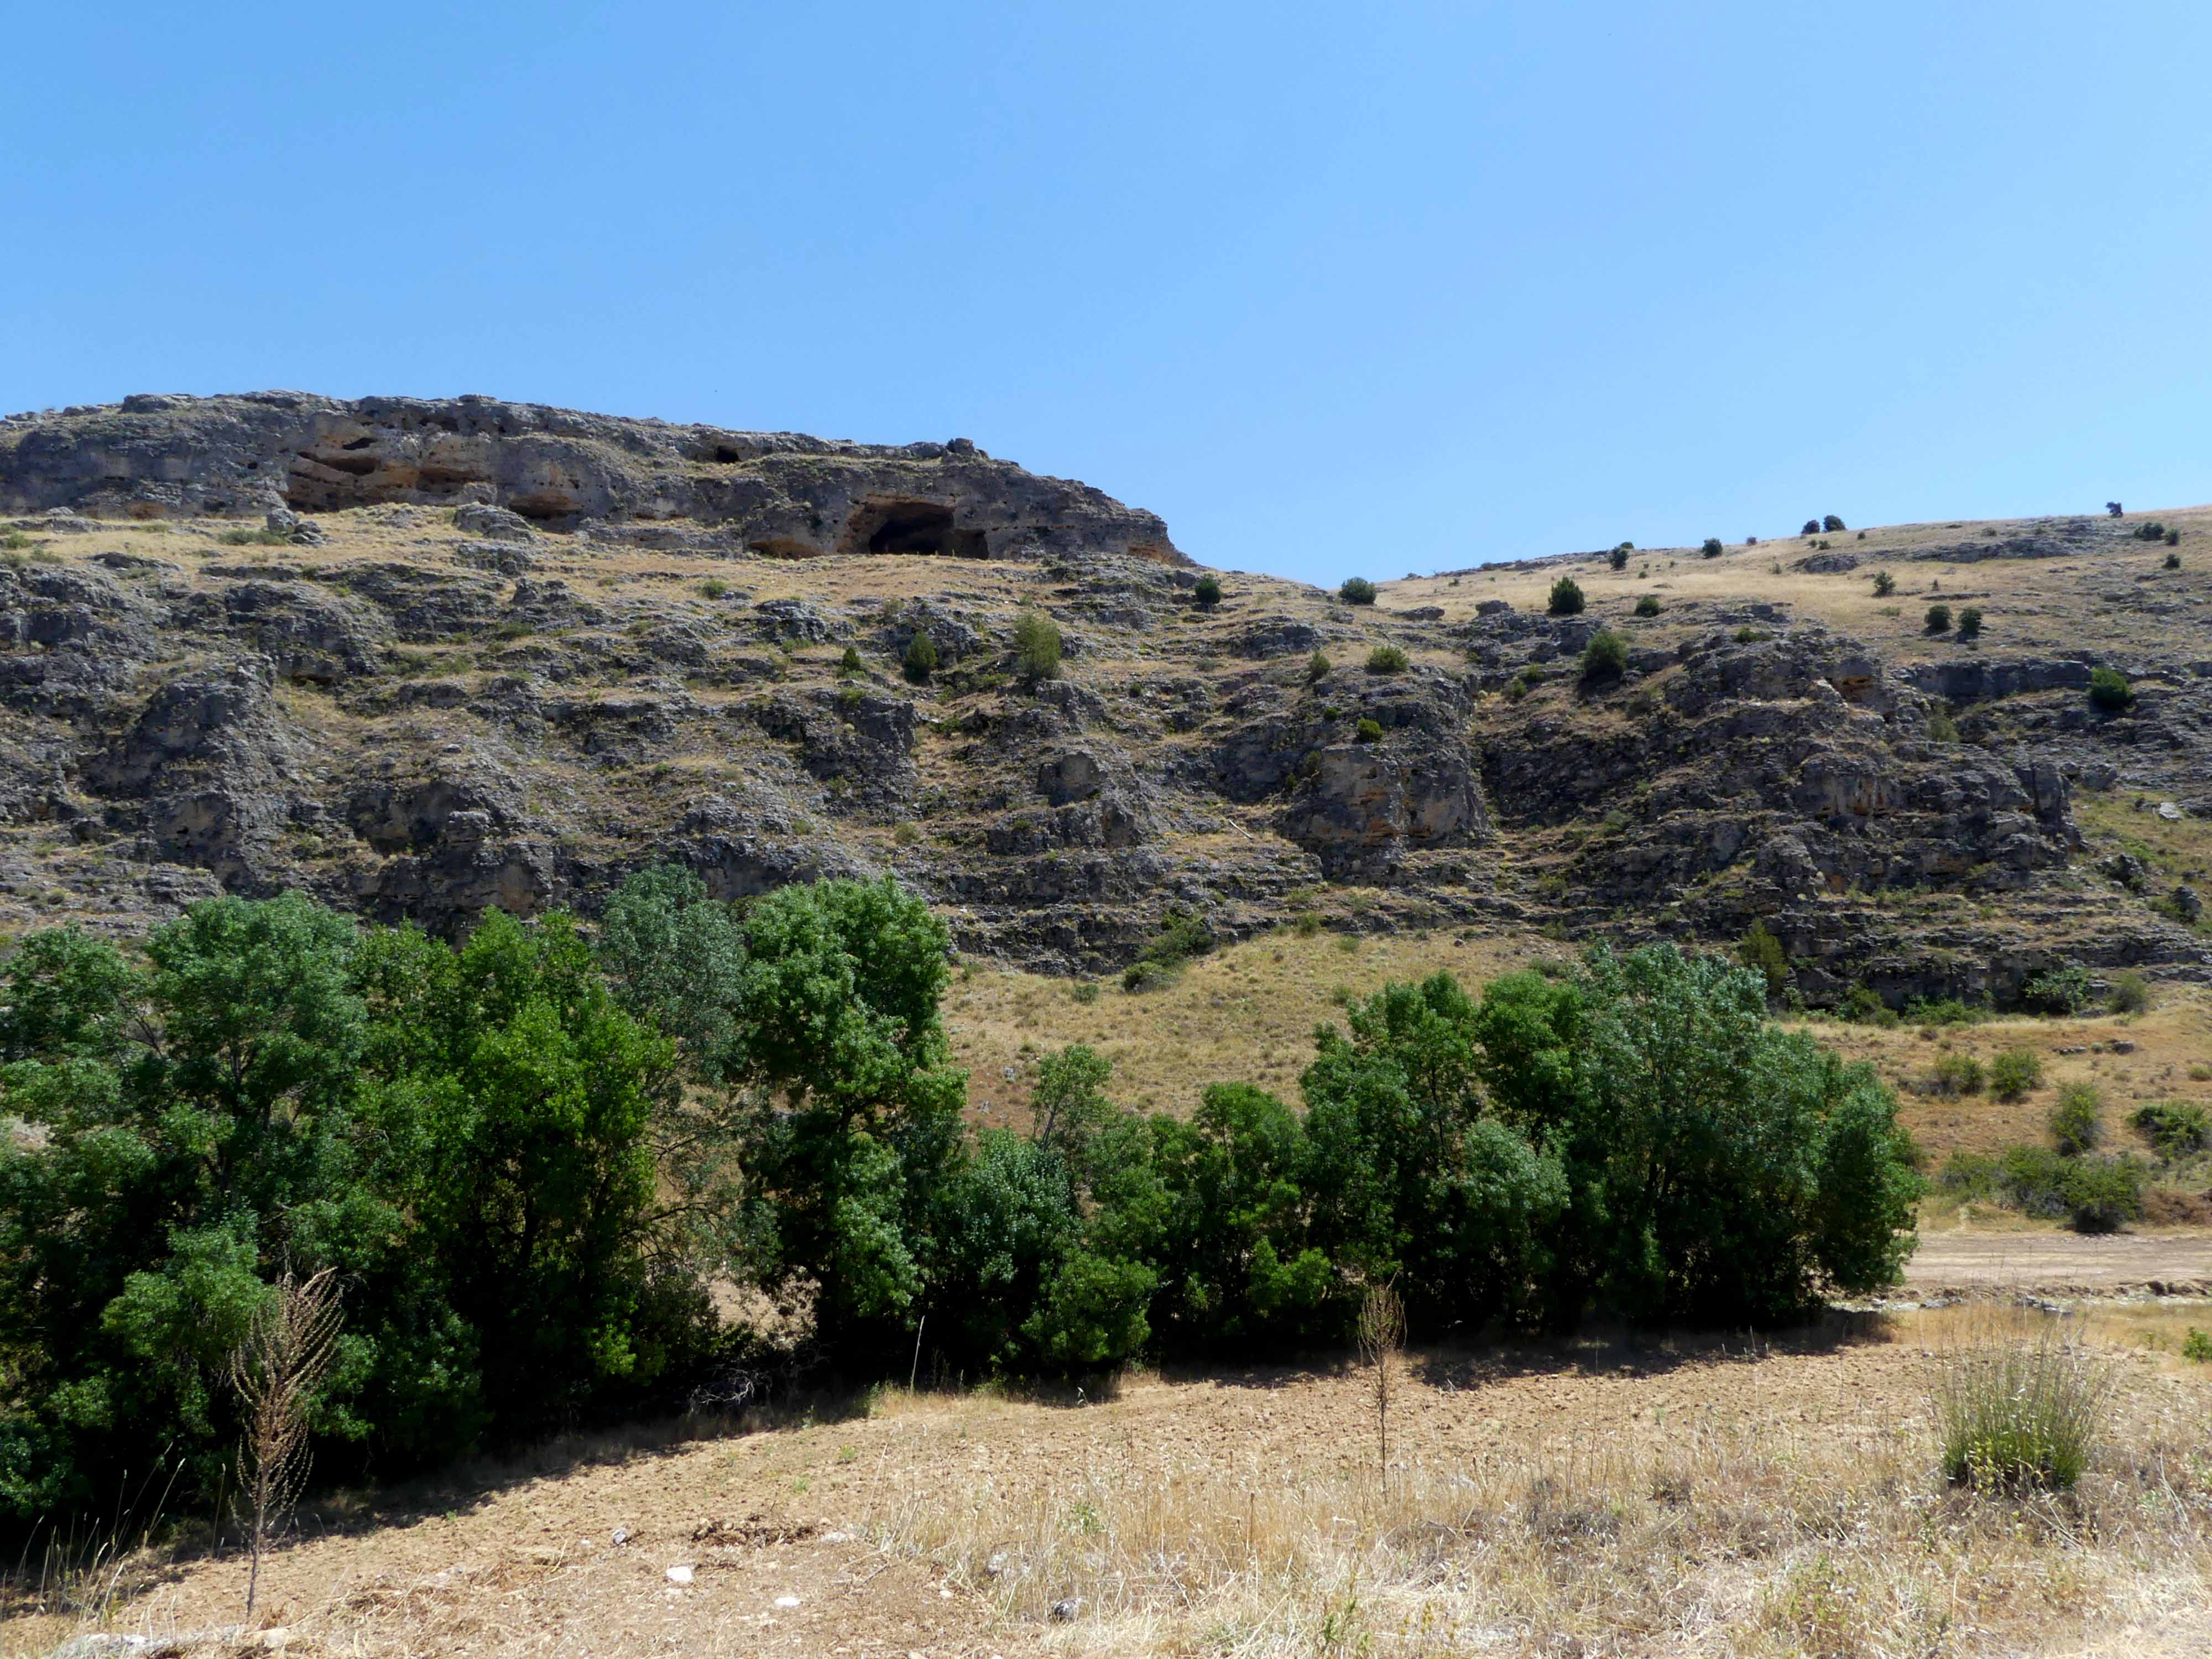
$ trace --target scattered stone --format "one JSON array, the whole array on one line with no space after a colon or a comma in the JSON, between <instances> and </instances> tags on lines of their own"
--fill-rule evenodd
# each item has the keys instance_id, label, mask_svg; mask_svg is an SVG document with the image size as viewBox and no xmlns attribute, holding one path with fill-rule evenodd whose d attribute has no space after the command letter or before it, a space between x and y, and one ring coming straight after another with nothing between
<instances>
[{"instance_id":1,"label":"scattered stone","mask_svg":"<svg viewBox=\"0 0 2212 1659\"><path fill-rule=\"evenodd\" d=\"M694 1581L695 1569L691 1564L676 1564L666 1568L665 1577L670 1583L680 1586L691 1584Z\"/></svg>"},{"instance_id":2,"label":"scattered stone","mask_svg":"<svg viewBox=\"0 0 2212 1659\"><path fill-rule=\"evenodd\" d=\"M1050 1618L1054 1622L1072 1622L1077 1616L1082 1604L1082 1597L1072 1597L1057 1601L1050 1607Z\"/></svg>"}]
</instances>

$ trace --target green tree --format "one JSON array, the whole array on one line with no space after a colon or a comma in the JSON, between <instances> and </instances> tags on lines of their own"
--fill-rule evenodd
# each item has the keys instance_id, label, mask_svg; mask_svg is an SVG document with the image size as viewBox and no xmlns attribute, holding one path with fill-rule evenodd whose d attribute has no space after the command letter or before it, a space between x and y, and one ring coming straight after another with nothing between
<instances>
[{"instance_id":1,"label":"green tree","mask_svg":"<svg viewBox=\"0 0 2212 1659\"><path fill-rule=\"evenodd\" d=\"M1194 586L1192 594L1195 602L1201 609L1210 610L1219 605L1223 597L1221 584L1217 577L1210 573L1200 576Z\"/></svg>"},{"instance_id":2,"label":"green tree","mask_svg":"<svg viewBox=\"0 0 2212 1659\"><path fill-rule=\"evenodd\" d=\"M1377 598L1377 589L1373 582L1363 577L1354 576L1345 580L1340 586L1339 596L1343 602L1355 605L1372 605Z\"/></svg>"},{"instance_id":3,"label":"green tree","mask_svg":"<svg viewBox=\"0 0 2212 1659\"><path fill-rule=\"evenodd\" d=\"M1586 645L1582 659L1582 678L1586 682L1618 679L1626 672L1628 660L1627 643L1622 637L1607 629L1601 629Z\"/></svg>"},{"instance_id":4,"label":"green tree","mask_svg":"<svg viewBox=\"0 0 2212 1659\"><path fill-rule=\"evenodd\" d=\"M953 1066L938 1007L948 973L949 934L925 904L887 879L877 884L838 880L781 889L760 900L746 916L737 1079L748 1094L740 1134L748 1191L729 1231L732 1254L763 1286L787 1304L811 1303L817 1338L830 1352L851 1361L911 1330L922 1292L933 1192L957 1165L966 1073Z\"/></svg>"},{"instance_id":5,"label":"green tree","mask_svg":"<svg viewBox=\"0 0 2212 1659\"><path fill-rule=\"evenodd\" d=\"M939 657L933 642L927 633L917 631L909 641L902 654L902 667L905 676L911 683L921 684L927 682L939 665Z\"/></svg>"},{"instance_id":6,"label":"green tree","mask_svg":"<svg viewBox=\"0 0 2212 1659\"><path fill-rule=\"evenodd\" d=\"M1014 664L1017 673L1029 684L1057 678L1060 668L1062 638L1057 624L1040 611L1024 608L1017 617L1014 631L1015 653Z\"/></svg>"},{"instance_id":7,"label":"green tree","mask_svg":"<svg viewBox=\"0 0 2212 1659\"><path fill-rule=\"evenodd\" d=\"M1550 590L1547 601L1547 613L1556 616L1577 615L1584 609L1584 596L1579 586L1569 576L1562 575L1555 580Z\"/></svg>"}]
</instances>

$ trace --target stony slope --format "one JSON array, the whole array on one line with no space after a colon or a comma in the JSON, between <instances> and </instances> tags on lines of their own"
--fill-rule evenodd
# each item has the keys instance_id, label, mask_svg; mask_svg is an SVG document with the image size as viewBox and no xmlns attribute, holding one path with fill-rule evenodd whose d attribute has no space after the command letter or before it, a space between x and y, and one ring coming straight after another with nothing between
<instances>
[{"instance_id":1,"label":"stony slope","mask_svg":"<svg viewBox=\"0 0 2212 1659\"><path fill-rule=\"evenodd\" d=\"M1731 939L1761 916L1797 958L1799 988L1820 1001L1863 980L1889 994L2011 994L2024 975L2062 956L2198 974L2206 953L2170 890L2193 869L2195 814L2212 814L2203 555L2212 514L2179 514L2180 571L2126 519L1917 527L1730 550L1566 561L1592 599L1581 617L1541 614L1559 562L1391 583L1371 609L1273 578L1233 576L1212 611L1158 518L955 444L884 448L630 422L498 403L166 397L0 424L0 504L17 516L0 594L0 919L10 929L63 915L131 926L208 892L301 887L368 915L458 929L484 907L591 906L629 868L675 857L732 896L817 873L896 873L948 908L965 947L1054 969L1094 971L1126 961L1174 910L1239 935L1308 913L1340 927L1492 926ZM1023 605L1052 614L1067 641L1064 675L1030 688L1011 675L1011 625ZM2175 801L2157 842L2111 865L2121 832L2083 816L2135 792ZM1584 687L1573 665L1601 623L1630 636L1629 673ZM1918 631L1929 591L1990 613L1974 646ZM2138 683L2129 714L2097 716L2081 695L2092 663L2111 660ZM921 630L943 659L928 685L904 681L899 655ZM1369 652L1387 641L1409 654L1404 672L1367 672ZM1872 597L1872 566L1897 573L1896 598Z\"/></svg>"}]
</instances>

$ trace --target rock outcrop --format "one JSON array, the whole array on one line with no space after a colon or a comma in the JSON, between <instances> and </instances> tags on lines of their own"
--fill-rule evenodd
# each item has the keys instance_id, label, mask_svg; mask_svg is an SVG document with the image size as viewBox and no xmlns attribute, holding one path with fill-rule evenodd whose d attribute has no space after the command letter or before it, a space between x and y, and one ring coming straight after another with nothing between
<instances>
[{"instance_id":1,"label":"rock outcrop","mask_svg":"<svg viewBox=\"0 0 2212 1659\"><path fill-rule=\"evenodd\" d=\"M784 556L857 552L1030 559L1112 551L1186 564L1157 515L1125 507L1086 485L1034 476L963 441L890 447L593 415L483 398L335 399L282 392L205 398L150 395L51 417L15 416L0 424L0 512L14 514L294 515L389 503L459 506L455 526L482 541L527 542L532 525L646 528L673 520L710 531L716 544Z\"/></svg>"}]
</instances>

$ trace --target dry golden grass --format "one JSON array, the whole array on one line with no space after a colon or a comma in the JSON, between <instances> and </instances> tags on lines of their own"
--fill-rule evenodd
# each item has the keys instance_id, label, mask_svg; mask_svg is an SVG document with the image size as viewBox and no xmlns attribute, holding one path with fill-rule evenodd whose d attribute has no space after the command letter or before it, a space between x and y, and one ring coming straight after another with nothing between
<instances>
[{"instance_id":1,"label":"dry golden grass","mask_svg":"<svg viewBox=\"0 0 2212 1659\"><path fill-rule=\"evenodd\" d=\"M1978 1313L1967 1309L1885 1318L1856 1316L1773 1341L1625 1339L1414 1352L1394 1405L1388 1480L1375 1468L1370 1379L1356 1368L1130 1376L1104 1399L889 1393L843 1408L829 1401L754 1431L687 1441L645 1434L552 1449L531 1462L331 1514L265 1568L270 1603L295 1655L997 1654L1283 1656L1326 1654L2061 1654L2121 1639L2139 1656L2180 1651L2212 1607L2212 1370L2147 1345L2137 1310L2101 1311L2083 1324L2120 1389L2087 1475L2071 1496L2014 1499L1951 1488L1937 1473L1929 1393L1944 1349ZM112 1627L158 1633L235 1620L240 1565L187 1559L144 1568ZM0 1626L0 1653L32 1653L67 1627L52 1618Z\"/></svg>"},{"instance_id":2,"label":"dry golden grass","mask_svg":"<svg viewBox=\"0 0 2212 1659\"><path fill-rule=\"evenodd\" d=\"M1665 605L1692 599L1711 605L1776 602L1874 645L1898 661L1918 660L1972 648L1924 634L1923 616L1930 602L1979 605L1987 614L1981 649L1993 653L2076 648L2087 638L2124 640L2130 649L2180 648L2193 656L2203 618L2114 612L2100 598L2105 592L2152 586L2160 598L2212 600L2212 506L2130 513L2127 527L2154 519L2183 532L2179 546L2124 540L2118 548L2049 559L1993 559L1954 563L1912 556L1924 550L2025 532L2030 520L1870 527L1863 542L1856 531L1765 539L1748 548L1735 536L1721 558L1705 560L1696 547L1638 550L1623 572L1613 572L1603 554L1557 564L1381 582L1378 617L1425 605L1443 606L1448 621L1462 620L1480 600L1504 599L1520 610L1541 611L1558 574L1571 574L1585 592L1589 615L1616 622L1627 617L1638 597L1652 592ZM1863 562L1850 572L1814 575L1791 568L1820 539ZM1662 617L1627 622L1631 630L1667 636L1678 623ZM1889 569L1898 584L1893 597L1876 598L1871 578L1877 568ZM2162 562L2169 551L2181 554L2182 569L2166 572Z\"/></svg>"},{"instance_id":3,"label":"dry golden grass","mask_svg":"<svg viewBox=\"0 0 2212 1659\"><path fill-rule=\"evenodd\" d=\"M1069 981L986 965L957 977L946 997L945 1012L959 1060L971 1070L970 1096L993 1121L1025 1124L1032 1057L1080 1041L1115 1062L1114 1097L1130 1107L1188 1115L1211 1083L1250 1081L1295 1103L1297 1079L1312 1057L1315 1026L1343 1020L1342 997L1366 997L1390 980L1417 980L1444 969L1471 988L1537 961L1567 962L1571 953L1536 935L1439 931L1368 935L1323 930L1308 935L1287 927L1196 959L1164 988L1131 994L1113 976L1099 979L1096 1001L1078 1003ZM1358 903L1358 893L1332 890L1332 904Z\"/></svg>"}]
</instances>

